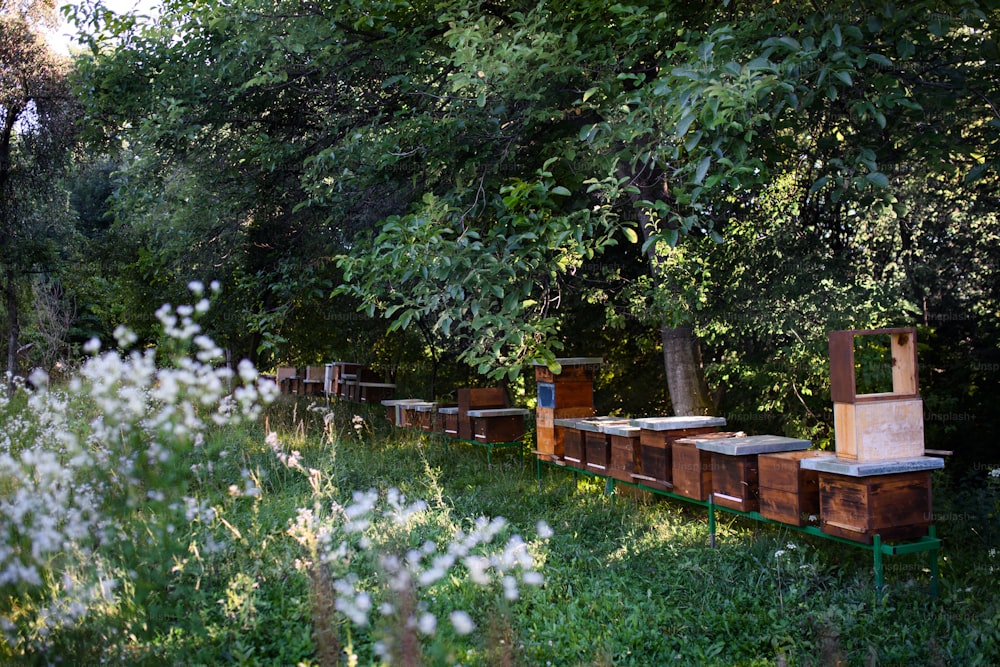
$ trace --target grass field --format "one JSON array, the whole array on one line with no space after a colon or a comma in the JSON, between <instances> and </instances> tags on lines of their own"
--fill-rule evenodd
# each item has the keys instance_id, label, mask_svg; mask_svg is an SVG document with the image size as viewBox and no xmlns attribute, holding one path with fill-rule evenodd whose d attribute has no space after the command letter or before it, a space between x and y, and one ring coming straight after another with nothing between
<instances>
[{"instance_id":1,"label":"grass field","mask_svg":"<svg viewBox=\"0 0 1000 667\"><path fill-rule=\"evenodd\" d=\"M925 555L893 557L886 563L887 594L876 600L870 552L720 513L718 548L710 549L705 509L631 490L606 495L603 482L548 468L537 482L534 461L513 451L496 452L491 469L481 448L390 428L381 414L347 404L313 406L284 397L268 409L262 423L218 428L190 454L187 521L170 549L151 540L127 562L159 561L161 576L145 575L140 567L118 577L117 595L76 622L24 643L7 657L15 663L59 664L242 665L424 664L507 665L987 665L1000 663L1000 560L989 541L995 533L996 485L962 500L978 507L973 510L935 488L939 535L943 538L941 595L931 599Z\"/></svg>"}]
</instances>

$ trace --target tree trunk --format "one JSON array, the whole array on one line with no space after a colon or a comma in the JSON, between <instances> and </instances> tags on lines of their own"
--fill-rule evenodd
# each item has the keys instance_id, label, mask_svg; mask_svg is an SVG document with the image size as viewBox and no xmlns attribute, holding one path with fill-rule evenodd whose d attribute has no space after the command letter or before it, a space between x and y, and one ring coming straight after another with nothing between
<instances>
[{"instance_id":1,"label":"tree trunk","mask_svg":"<svg viewBox=\"0 0 1000 667\"><path fill-rule=\"evenodd\" d=\"M704 375L699 344L691 326L684 326L673 328L662 326L661 333L668 389L674 414L680 416L703 415L711 415L715 408Z\"/></svg>"},{"instance_id":2,"label":"tree trunk","mask_svg":"<svg viewBox=\"0 0 1000 667\"><path fill-rule=\"evenodd\" d=\"M12 387L17 364L17 356L19 345L19 333L18 304L14 269L8 268L6 272L6 306L8 318L8 346L7 375Z\"/></svg>"},{"instance_id":3,"label":"tree trunk","mask_svg":"<svg viewBox=\"0 0 1000 667\"><path fill-rule=\"evenodd\" d=\"M714 412L715 406L708 388L701 359L700 347L691 325L669 326L663 323L661 331L667 386L674 414L680 416L709 415ZM668 194L662 171L654 167L646 167L640 174L630 173L624 166L620 166L618 175L629 178L629 183L639 188L639 193L631 195L633 204L643 201L667 200ZM665 259L657 253L656 244L651 244L647 251L651 274L658 283L676 295L678 291L669 278L659 268ZM654 224L644 209L635 207L645 243L656 230Z\"/></svg>"}]
</instances>

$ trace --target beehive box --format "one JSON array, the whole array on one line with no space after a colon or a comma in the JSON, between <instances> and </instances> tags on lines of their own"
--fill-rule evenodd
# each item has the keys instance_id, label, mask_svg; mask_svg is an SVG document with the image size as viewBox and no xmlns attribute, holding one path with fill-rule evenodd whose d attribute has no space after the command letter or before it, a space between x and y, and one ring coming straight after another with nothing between
<instances>
[{"instance_id":1,"label":"beehive box","mask_svg":"<svg viewBox=\"0 0 1000 667\"><path fill-rule=\"evenodd\" d=\"M672 446L676 440L715 432L726 423L724 418L695 416L674 417L655 417L630 420L631 425L640 428L640 436L637 465L639 469L633 480L646 486L663 490L672 490L673 473Z\"/></svg>"},{"instance_id":2,"label":"beehive box","mask_svg":"<svg viewBox=\"0 0 1000 667\"><path fill-rule=\"evenodd\" d=\"M640 435L640 428L626 424L605 427L610 440L610 458L608 474L613 478L630 483L634 481L634 476L638 471L638 455Z\"/></svg>"},{"instance_id":3,"label":"beehive box","mask_svg":"<svg viewBox=\"0 0 1000 667\"><path fill-rule=\"evenodd\" d=\"M871 544L876 533L885 541L916 539L926 535L932 519L931 470L943 468L943 459L927 457L870 462L857 462L837 457L823 458L804 459L799 463L802 467L818 471L820 510L820 529L825 533L850 540Z\"/></svg>"},{"instance_id":4,"label":"beehive box","mask_svg":"<svg viewBox=\"0 0 1000 667\"><path fill-rule=\"evenodd\" d=\"M586 453L586 470L608 477L611 459L611 447L610 436L606 429L610 426L630 424L627 419L605 418L601 419L587 419L580 422L579 427L583 434Z\"/></svg>"},{"instance_id":5,"label":"beehive box","mask_svg":"<svg viewBox=\"0 0 1000 667\"><path fill-rule=\"evenodd\" d=\"M542 364L535 364L535 376L537 384L536 431L536 450L538 457L544 460L560 461L565 457L566 447L565 442L566 430L555 423L560 420L594 416L593 401L593 381L595 369L599 367L602 359L580 357L556 359L561 365L555 372ZM566 462L579 468L574 462ZM580 460L580 456L573 459Z\"/></svg>"},{"instance_id":6,"label":"beehive box","mask_svg":"<svg viewBox=\"0 0 1000 667\"><path fill-rule=\"evenodd\" d=\"M431 402L421 401L420 402L404 403L399 406L402 414L400 426L408 428L421 428L421 420L428 414L429 407L435 405Z\"/></svg>"},{"instance_id":7,"label":"beehive box","mask_svg":"<svg viewBox=\"0 0 1000 667\"><path fill-rule=\"evenodd\" d=\"M807 450L811 443L806 440L770 435L758 435L726 438L702 439L693 438L700 450L712 453L712 476L711 480L713 502L718 505L743 512L754 512L759 510L759 455L774 452Z\"/></svg>"},{"instance_id":8,"label":"beehive box","mask_svg":"<svg viewBox=\"0 0 1000 667\"><path fill-rule=\"evenodd\" d=\"M381 402L386 411L387 420L392 424L398 426L403 426L403 413L402 406L409 404L422 403L424 399L409 398L411 399L386 399Z\"/></svg>"},{"instance_id":9,"label":"beehive box","mask_svg":"<svg viewBox=\"0 0 1000 667\"><path fill-rule=\"evenodd\" d=\"M804 459L820 457L832 457L834 453L815 450L760 454L758 461L759 469L760 513L766 518L788 524L802 526L820 521L818 471L802 468L800 462Z\"/></svg>"},{"instance_id":10,"label":"beehive box","mask_svg":"<svg viewBox=\"0 0 1000 667\"><path fill-rule=\"evenodd\" d=\"M712 452L698 448L698 444L708 439L742 437L746 434L742 432L714 432L675 440L671 447L673 492L679 495L701 501L707 500L712 491L712 479L713 471Z\"/></svg>"},{"instance_id":11,"label":"beehive box","mask_svg":"<svg viewBox=\"0 0 1000 667\"><path fill-rule=\"evenodd\" d=\"M574 408L536 408L536 449L540 458L555 461L562 460L566 455L566 437L573 437L562 423L593 416L594 411L592 407L585 406ZM580 440L582 444L582 435Z\"/></svg>"},{"instance_id":12,"label":"beehive box","mask_svg":"<svg viewBox=\"0 0 1000 667\"><path fill-rule=\"evenodd\" d=\"M423 403L414 404L415 419L412 426L428 433L435 431L435 423L437 419L437 402L425 402Z\"/></svg>"},{"instance_id":13,"label":"beehive box","mask_svg":"<svg viewBox=\"0 0 1000 667\"><path fill-rule=\"evenodd\" d=\"M859 461L875 461L918 457L924 454L923 402L918 395L918 374L916 340L916 330L912 328L834 331L829 334L831 397L834 403L834 421L837 457ZM858 394L857 367L855 356L855 340L859 337L883 337L887 339L890 354L891 390L886 392Z\"/></svg>"},{"instance_id":14,"label":"beehive box","mask_svg":"<svg viewBox=\"0 0 1000 667\"><path fill-rule=\"evenodd\" d=\"M874 461L916 457L924 454L924 432L922 399L917 398L883 399L872 402L834 403L834 421L837 456L858 461Z\"/></svg>"},{"instance_id":15,"label":"beehive box","mask_svg":"<svg viewBox=\"0 0 1000 667\"><path fill-rule=\"evenodd\" d=\"M485 443L503 443L520 441L524 437L525 431L525 418L530 414L529 410L517 408L501 408L497 409L485 409L469 410L468 415L472 421L473 435L475 441Z\"/></svg>"},{"instance_id":16,"label":"beehive box","mask_svg":"<svg viewBox=\"0 0 1000 667\"><path fill-rule=\"evenodd\" d=\"M366 382L360 382L359 385L361 402L373 403L377 403L390 398L394 392L396 385L392 383Z\"/></svg>"},{"instance_id":17,"label":"beehive box","mask_svg":"<svg viewBox=\"0 0 1000 667\"><path fill-rule=\"evenodd\" d=\"M510 408L506 391L501 387L493 387L491 388L462 388L458 390L457 395L459 412L458 413L458 437L463 440L472 441L474 437L472 420L467 414L471 410Z\"/></svg>"},{"instance_id":18,"label":"beehive box","mask_svg":"<svg viewBox=\"0 0 1000 667\"><path fill-rule=\"evenodd\" d=\"M440 407L438 411L440 418L442 433L446 436L454 438L458 438L458 420L459 408L455 406Z\"/></svg>"},{"instance_id":19,"label":"beehive box","mask_svg":"<svg viewBox=\"0 0 1000 667\"><path fill-rule=\"evenodd\" d=\"M927 535L932 518L931 474L927 471L858 478L819 472L820 529L828 534L871 545L874 534L879 534L885 541L915 539Z\"/></svg>"},{"instance_id":20,"label":"beehive box","mask_svg":"<svg viewBox=\"0 0 1000 667\"><path fill-rule=\"evenodd\" d=\"M297 368L284 366L277 368L275 379L282 394L292 394L297 392Z\"/></svg>"},{"instance_id":21,"label":"beehive box","mask_svg":"<svg viewBox=\"0 0 1000 667\"><path fill-rule=\"evenodd\" d=\"M586 450L584 432L579 427L579 423L584 420L578 418L572 419L558 419L554 420L555 431L560 434L563 445L563 452L560 460L568 466L580 469L586 469Z\"/></svg>"}]
</instances>

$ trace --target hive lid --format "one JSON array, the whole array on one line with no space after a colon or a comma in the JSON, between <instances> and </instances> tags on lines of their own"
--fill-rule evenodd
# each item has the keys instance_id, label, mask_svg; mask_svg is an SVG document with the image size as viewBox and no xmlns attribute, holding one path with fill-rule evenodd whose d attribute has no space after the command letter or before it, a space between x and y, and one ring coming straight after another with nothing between
<instances>
[{"instance_id":1,"label":"hive lid","mask_svg":"<svg viewBox=\"0 0 1000 667\"><path fill-rule=\"evenodd\" d=\"M478 418L512 416L525 416L529 414L529 410L521 408L498 408L496 409L483 409L469 410L466 414L470 417Z\"/></svg>"},{"instance_id":2,"label":"hive lid","mask_svg":"<svg viewBox=\"0 0 1000 667\"><path fill-rule=\"evenodd\" d=\"M800 468L853 477L864 477L899 473L924 471L944 468L944 460L940 458L923 456L875 461L859 461L837 457L826 457L801 460Z\"/></svg>"},{"instance_id":3,"label":"hive lid","mask_svg":"<svg viewBox=\"0 0 1000 667\"><path fill-rule=\"evenodd\" d=\"M626 418L609 417L605 416L603 417L587 418L581 419L579 424L576 429L593 432L607 433L607 428L613 426L629 426L630 420Z\"/></svg>"},{"instance_id":4,"label":"hive lid","mask_svg":"<svg viewBox=\"0 0 1000 667\"><path fill-rule=\"evenodd\" d=\"M657 431L682 430L686 429L724 426L726 422L725 418L709 416L669 416L667 417L654 417L635 419L631 420L632 425L646 430Z\"/></svg>"},{"instance_id":5,"label":"hive lid","mask_svg":"<svg viewBox=\"0 0 1000 667\"><path fill-rule=\"evenodd\" d=\"M425 402L424 399L409 398L407 399L387 399L380 402L382 406L390 407L404 405L411 405Z\"/></svg>"},{"instance_id":6,"label":"hive lid","mask_svg":"<svg viewBox=\"0 0 1000 667\"><path fill-rule=\"evenodd\" d=\"M446 414L450 415L459 413L459 408L456 406L447 406L438 408L438 412L442 414Z\"/></svg>"},{"instance_id":7,"label":"hive lid","mask_svg":"<svg viewBox=\"0 0 1000 667\"><path fill-rule=\"evenodd\" d=\"M629 437L636 437L640 436L641 428L627 424L614 425L608 425L603 428L604 432L612 436Z\"/></svg>"},{"instance_id":8,"label":"hive lid","mask_svg":"<svg viewBox=\"0 0 1000 667\"><path fill-rule=\"evenodd\" d=\"M437 402L419 402L417 403L410 404L414 411L419 412L434 412L437 407Z\"/></svg>"},{"instance_id":9,"label":"hive lid","mask_svg":"<svg viewBox=\"0 0 1000 667\"><path fill-rule=\"evenodd\" d=\"M756 435L730 438L700 440L696 437L687 439L695 442L699 450L734 456L806 450L810 448L812 441L773 435Z\"/></svg>"}]
</instances>

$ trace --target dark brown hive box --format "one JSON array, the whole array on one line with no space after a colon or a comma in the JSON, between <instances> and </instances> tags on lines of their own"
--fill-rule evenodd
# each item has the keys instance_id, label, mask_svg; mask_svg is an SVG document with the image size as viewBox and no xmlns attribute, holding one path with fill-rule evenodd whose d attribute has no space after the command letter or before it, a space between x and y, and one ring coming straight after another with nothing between
<instances>
[{"instance_id":1,"label":"dark brown hive box","mask_svg":"<svg viewBox=\"0 0 1000 667\"><path fill-rule=\"evenodd\" d=\"M802 526L809 524L809 517L816 517L813 521L818 522L819 511L819 495L818 474L816 470L803 469L800 464L802 459L834 456L831 452L815 450L798 451L766 454L759 455L760 514L766 518L788 524Z\"/></svg>"}]
</instances>

